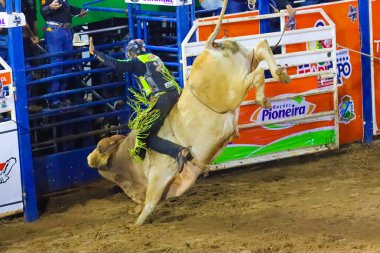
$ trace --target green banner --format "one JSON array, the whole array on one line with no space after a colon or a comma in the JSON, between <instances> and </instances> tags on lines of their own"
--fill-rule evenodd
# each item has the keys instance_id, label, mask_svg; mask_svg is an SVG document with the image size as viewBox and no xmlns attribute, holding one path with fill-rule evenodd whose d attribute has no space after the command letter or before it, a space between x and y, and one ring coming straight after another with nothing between
<instances>
[{"instance_id":1,"label":"green banner","mask_svg":"<svg viewBox=\"0 0 380 253\"><path fill-rule=\"evenodd\" d=\"M233 144L226 147L218 157L214 160L213 164L219 164L225 162L244 159L283 151L305 148L330 144L335 143L335 132L333 129L329 130L324 129L310 132L304 132L281 139L264 146L252 145L235 145Z\"/></svg>"}]
</instances>

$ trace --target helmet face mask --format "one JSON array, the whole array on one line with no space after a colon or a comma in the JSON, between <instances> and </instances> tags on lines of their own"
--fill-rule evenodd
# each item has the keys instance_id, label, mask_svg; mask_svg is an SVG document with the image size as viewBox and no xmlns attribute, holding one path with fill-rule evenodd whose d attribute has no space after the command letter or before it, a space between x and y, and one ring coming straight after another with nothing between
<instances>
[{"instance_id":1,"label":"helmet face mask","mask_svg":"<svg viewBox=\"0 0 380 253\"><path fill-rule=\"evenodd\" d=\"M145 46L145 44L143 40L139 39L137 39L129 41L126 47L126 56L129 58L133 58L142 53L146 51Z\"/></svg>"}]
</instances>

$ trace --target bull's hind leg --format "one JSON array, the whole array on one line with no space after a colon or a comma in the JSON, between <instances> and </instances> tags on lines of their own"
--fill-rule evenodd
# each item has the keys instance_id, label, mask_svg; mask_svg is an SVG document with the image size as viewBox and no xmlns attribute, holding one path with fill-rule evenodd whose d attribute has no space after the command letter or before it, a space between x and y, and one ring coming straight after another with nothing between
<instances>
[{"instance_id":1,"label":"bull's hind leg","mask_svg":"<svg viewBox=\"0 0 380 253\"><path fill-rule=\"evenodd\" d=\"M147 191L145 199L144 206L141 213L137 219L135 225L139 226L143 224L147 218L153 211L157 204L160 200L164 191L168 184L174 177L176 173L176 170L171 170L171 167L167 167L168 163L167 160L156 160L157 164L151 170L148 177L149 179ZM162 166L166 164L166 168Z\"/></svg>"},{"instance_id":2,"label":"bull's hind leg","mask_svg":"<svg viewBox=\"0 0 380 253\"><path fill-rule=\"evenodd\" d=\"M268 100L265 96L264 93L265 81L264 70L261 68L257 68L257 69L249 74L244 81L244 86L247 87L255 87L256 91L256 100L261 107L266 108L270 108L271 106L270 102Z\"/></svg>"},{"instance_id":3,"label":"bull's hind leg","mask_svg":"<svg viewBox=\"0 0 380 253\"><path fill-rule=\"evenodd\" d=\"M291 78L286 74L284 70L278 67L274 59L272 51L268 44L267 40L260 40L260 41L255 47L254 55L255 59L258 63L264 59L267 63L269 67L271 73L274 79L281 82L286 83L287 83L291 82Z\"/></svg>"}]
</instances>

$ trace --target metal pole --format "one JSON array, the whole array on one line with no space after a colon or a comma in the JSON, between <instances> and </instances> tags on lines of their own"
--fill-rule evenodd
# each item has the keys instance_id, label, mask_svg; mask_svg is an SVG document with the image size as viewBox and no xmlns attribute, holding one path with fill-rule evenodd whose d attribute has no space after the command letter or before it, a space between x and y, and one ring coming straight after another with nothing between
<instances>
[{"instance_id":1,"label":"metal pole","mask_svg":"<svg viewBox=\"0 0 380 253\"><path fill-rule=\"evenodd\" d=\"M177 34L178 56L178 62L182 63L181 62L182 58L182 50L181 46L182 42L186 36L190 29L191 25L191 16L192 16L189 5L183 5L185 6L180 6L176 8L177 30ZM179 86L184 87L183 73L182 65L181 63L178 69L180 79L179 80Z\"/></svg>"},{"instance_id":2,"label":"metal pole","mask_svg":"<svg viewBox=\"0 0 380 253\"><path fill-rule=\"evenodd\" d=\"M270 13L270 9L269 0L258 0L258 4L259 14L261 15L268 14ZM262 19L264 20L260 20L260 33L269 33L270 31L270 20L268 19Z\"/></svg>"},{"instance_id":3,"label":"metal pole","mask_svg":"<svg viewBox=\"0 0 380 253\"><path fill-rule=\"evenodd\" d=\"M363 143L371 143L373 139L373 117L372 96L371 73L371 59L365 55L361 55L362 71L362 86L363 108L363 119L364 123L363 136ZM370 47L371 43L370 38L370 4L368 0L358 0L359 8L359 21L361 41L361 52L366 54L370 54Z\"/></svg>"},{"instance_id":4,"label":"metal pole","mask_svg":"<svg viewBox=\"0 0 380 253\"><path fill-rule=\"evenodd\" d=\"M34 177L34 172L31 148L31 144L29 130L28 106L27 101L27 93L25 73L24 54L22 32L22 27L17 27L8 29L9 49L10 64L13 71L13 78L16 91L15 97L17 98L15 102L17 121L17 125L19 142L20 160L21 173L23 193L24 207L24 219L27 223L38 219L38 215L35 184ZM21 6L21 0L16 0L16 6ZM12 1L7 1L7 8L8 4Z\"/></svg>"},{"instance_id":5,"label":"metal pole","mask_svg":"<svg viewBox=\"0 0 380 253\"><path fill-rule=\"evenodd\" d=\"M136 38L134 24L133 15L134 17L134 8L133 4L127 4L128 6L128 17L129 31L130 39L134 39Z\"/></svg>"},{"instance_id":6,"label":"metal pole","mask_svg":"<svg viewBox=\"0 0 380 253\"><path fill-rule=\"evenodd\" d=\"M6 0L6 7L5 5L7 14L11 14L12 12L12 8L13 10L12 5L12 0Z\"/></svg>"}]
</instances>

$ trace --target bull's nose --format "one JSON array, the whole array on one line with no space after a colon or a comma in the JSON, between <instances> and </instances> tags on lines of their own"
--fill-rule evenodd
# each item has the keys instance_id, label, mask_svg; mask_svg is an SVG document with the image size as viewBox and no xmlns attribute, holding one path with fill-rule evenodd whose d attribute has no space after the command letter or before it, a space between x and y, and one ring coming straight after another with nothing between
<instances>
[{"instance_id":1,"label":"bull's nose","mask_svg":"<svg viewBox=\"0 0 380 253\"><path fill-rule=\"evenodd\" d=\"M89 167L94 168L95 168L95 164L93 160L95 159L92 158L92 154L90 154L87 158L87 162L89 166Z\"/></svg>"}]
</instances>

